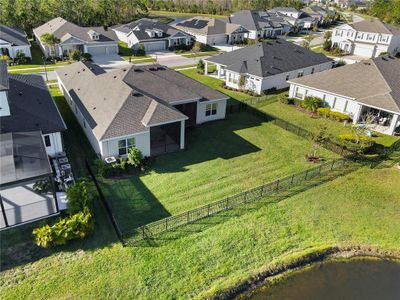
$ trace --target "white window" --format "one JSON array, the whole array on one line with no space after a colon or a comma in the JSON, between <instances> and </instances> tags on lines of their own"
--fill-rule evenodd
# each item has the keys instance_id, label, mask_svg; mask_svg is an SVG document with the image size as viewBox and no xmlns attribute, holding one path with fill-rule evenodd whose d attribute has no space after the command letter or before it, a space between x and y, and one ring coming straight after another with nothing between
<instances>
[{"instance_id":1,"label":"white window","mask_svg":"<svg viewBox=\"0 0 400 300\"><path fill-rule=\"evenodd\" d=\"M135 146L135 138L126 138L128 139L123 139L118 141L118 151L119 155L126 155L128 152L129 148Z\"/></svg>"},{"instance_id":2,"label":"white window","mask_svg":"<svg viewBox=\"0 0 400 300\"><path fill-rule=\"evenodd\" d=\"M332 103L332 108L335 108L337 98L335 97L334 96L333 105Z\"/></svg>"},{"instance_id":3,"label":"white window","mask_svg":"<svg viewBox=\"0 0 400 300\"><path fill-rule=\"evenodd\" d=\"M50 147L51 146L51 142L50 137L49 135L45 135L44 137L45 145L46 147Z\"/></svg>"},{"instance_id":4,"label":"white window","mask_svg":"<svg viewBox=\"0 0 400 300\"><path fill-rule=\"evenodd\" d=\"M303 71L299 71L297 76L298 78L303 76Z\"/></svg>"},{"instance_id":5,"label":"white window","mask_svg":"<svg viewBox=\"0 0 400 300\"><path fill-rule=\"evenodd\" d=\"M205 115L207 116L216 115L217 113L217 103L213 103L211 104L207 104L206 107Z\"/></svg>"}]
</instances>

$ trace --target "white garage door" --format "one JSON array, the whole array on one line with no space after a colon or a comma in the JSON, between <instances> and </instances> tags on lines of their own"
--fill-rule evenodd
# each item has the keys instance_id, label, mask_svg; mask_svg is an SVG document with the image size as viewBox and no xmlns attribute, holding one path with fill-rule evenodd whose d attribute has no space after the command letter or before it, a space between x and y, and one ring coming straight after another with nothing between
<instances>
[{"instance_id":1,"label":"white garage door","mask_svg":"<svg viewBox=\"0 0 400 300\"><path fill-rule=\"evenodd\" d=\"M354 49L354 55L356 55L366 57L372 57L374 53L374 46L362 45L357 45Z\"/></svg>"},{"instance_id":2,"label":"white garage door","mask_svg":"<svg viewBox=\"0 0 400 300\"><path fill-rule=\"evenodd\" d=\"M166 42L164 41L160 41L158 42L154 42L144 43L146 53L148 51L152 51L165 50L166 48Z\"/></svg>"}]
</instances>

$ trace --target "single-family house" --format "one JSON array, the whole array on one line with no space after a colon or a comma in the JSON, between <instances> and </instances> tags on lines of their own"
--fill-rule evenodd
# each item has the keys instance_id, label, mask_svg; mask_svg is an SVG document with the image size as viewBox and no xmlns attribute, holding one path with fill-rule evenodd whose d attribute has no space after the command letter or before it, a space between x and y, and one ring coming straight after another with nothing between
<instances>
[{"instance_id":1,"label":"single-family house","mask_svg":"<svg viewBox=\"0 0 400 300\"><path fill-rule=\"evenodd\" d=\"M156 20L144 18L127 24L114 27L113 29L120 40L128 44L129 48L137 49L141 43L147 51L152 51L163 50L181 45L191 45L193 36L166 24L160 22Z\"/></svg>"},{"instance_id":2,"label":"single-family house","mask_svg":"<svg viewBox=\"0 0 400 300\"><path fill-rule=\"evenodd\" d=\"M261 38L274 38L284 34L290 32L292 27L283 17L275 13L269 13L264 11L248 10L241 10L230 15L227 21L230 23L242 25L248 32L245 36L246 38L255 40Z\"/></svg>"},{"instance_id":3,"label":"single-family house","mask_svg":"<svg viewBox=\"0 0 400 300\"><path fill-rule=\"evenodd\" d=\"M311 75L300 78L289 80L290 86L289 96L298 99L303 99L307 96L314 96L322 99L326 107L330 107L334 111L342 112L350 116L355 124L362 123L367 123L366 125L379 132L390 135L400 131L400 59L389 56L383 56L367 60Z\"/></svg>"},{"instance_id":4,"label":"single-family house","mask_svg":"<svg viewBox=\"0 0 400 300\"><path fill-rule=\"evenodd\" d=\"M332 10L316 5L311 5L313 6L309 6L305 7L301 10L304 14L313 18L316 20L318 25L327 25L331 23L334 19L336 15L336 12Z\"/></svg>"},{"instance_id":5,"label":"single-family house","mask_svg":"<svg viewBox=\"0 0 400 300\"><path fill-rule=\"evenodd\" d=\"M107 160L108 157L126 157L130 147L135 146L146 156L152 156L185 148L185 141L186 127L206 122L225 118L227 96L208 87L178 72L159 65L137 66L132 66L106 73L103 69L94 64L79 62L57 70L58 84L71 108L95 151L101 157Z\"/></svg>"},{"instance_id":6,"label":"single-family house","mask_svg":"<svg viewBox=\"0 0 400 300\"><path fill-rule=\"evenodd\" d=\"M65 124L41 75L23 74L9 74L7 71L7 66L5 61L0 61L0 133L24 132L39 131L41 132L47 155L54 156L59 153L63 152L62 133L67 129Z\"/></svg>"},{"instance_id":7,"label":"single-family house","mask_svg":"<svg viewBox=\"0 0 400 300\"><path fill-rule=\"evenodd\" d=\"M114 31L109 28L101 27L81 27L66 20L60 17L57 17L38 27L32 30L35 38L46 57L53 56L64 57L74 50L78 50L82 53L89 53L92 55L97 55L118 54L118 39ZM42 35L47 33L52 34L61 41L55 45L48 45L41 39Z\"/></svg>"},{"instance_id":8,"label":"single-family house","mask_svg":"<svg viewBox=\"0 0 400 300\"><path fill-rule=\"evenodd\" d=\"M294 27L301 31L302 30L306 29L307 30L311 29L316 25L318 25L318 20L314 17L304 12L292 7L276 7L268 11L270 13L275 13L283 17L286 22L287 22Z\"/></svg>"},{"instance_id":9,"label":"single-family house","mask_svg":"<svg viewBox=\"0 0 400 300\"><path fill-rule=\"evenodd\" d=\"M281 89L289 87L288 80L323 71L332 68L333 61L322 54L316 53L292 43L278 39L259 43L227 53L205 59L207 73L209 63L216 64L217 77L224 80L226 85L233 88L238 89L250 90L258 94L260 94L267 90Z\"/></svg>"},{"instance_id":10,"label":"single-family house","mask_svg":"<svg viewBox=\"0 0 400 300\"><path fill-rule=\"evenodd\" d=\"M344 24L335 28L332 34L332 45L341 49L346 53L359 56L366 58L373 58L378 56L382 53L389 53L395 55L400 52L400 29L388 24L382 22L378 20L366 20L349 24Z\"/></svg>"},{"instance_id":11,"label":"single-family house","mask_svg":"<svg viewBox=\"0 0 400 300\"><path fill-rule=\"evenodd\" d=\"M21 29L0 24L0 55L6 55L12 59L16 59L17 53L23 53L26 57L30 58L32 57L30 49L30 44L27 38L27 34Z\"/></svg>"},{"instance_id":12,"label":"single-family house","mask_svg":"<svg viewBox=\"0 0 400 300\"><path fill-rule=\"evenodd\" d=\"M242 43L249 32L241 25L227 22L226 20L222 20L213 18L209 18L196 16L188 19L176 24L175 27L195 37L196 41L201 43L210 45L229 44L233 44Z\"/></svg>"}]
</instances>

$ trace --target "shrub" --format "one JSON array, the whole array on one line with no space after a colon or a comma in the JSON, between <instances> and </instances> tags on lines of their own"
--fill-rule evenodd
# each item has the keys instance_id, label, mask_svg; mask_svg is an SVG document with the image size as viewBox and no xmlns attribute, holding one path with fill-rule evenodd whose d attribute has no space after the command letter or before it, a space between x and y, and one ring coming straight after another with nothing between
<instances>
[{"instance_id":1,"label":"shrub","mask_svg":"<svg viewBox=\"0 0 400 300\"><path fill-rule=\"evenodd\" d=\"M293 99L293 103L298 106L302 107L304 102L303 100L296 98L291 98Z\"/></svg>"},{"instance_id":2,"label":"shrub","mask_svg":"<svg viewBox=\"0 0 400 300\"><path fill-rule=\"evenodd\" d=\"M135 51L134 52L134 56L144 56L146 55L145 46L143 44L139 44L139 46L137 50Z\"/></svg>"},{"instance_id":3,"label":"shrub","mask_svg":"<svg viewBox=\"0 0 400 300\"><path fill-rule=\"evenodd\" d=\"M326 51L330 51L330 50L332 46L332 42L329 38L328 40L325 40L323 44L323 49Z\"/></svg>"},{"instance_id":4,"label":"shrub","mask_svg":"<svg viewBox=\"0 0 400 300\"><path fill-rule=\"evenodd\" d=\"M84 210L85 208L89 208L91 205L91 197L90 199L89 194L85 181L81 181L69 187L66 192L67 196L67 209L69 214L72 215Z\"/></svg>"},{"instance_id":5,"label":"shrub","mask_svg":"<svg viewBox=\"0 0 400 300\"><path fill-rule=\"evenodd\" d=\"M340 67L346 65L346 62L342 59L341 59L336 62L335 67Z\"/></svg>"},{"instance_id":6,"label":"shrub","mask_svg":"<svg viewBox=\"0 0 400 300\"><path fill-rule=\"evenodd\" d=\"M79 61L81 56L81 52L78 50L74 50L75 51L71 51L69 54L69 59L75 61Z\"/></svg>"},{"instance_id":7,"label":"shrub","mask_svg":"<svg viewBox=\"0 0 400 300\"><path fill-rule=\"evenodd\" d=\"M28 59L23 52L17 52L16 56L15 61L17 64L22 64L27 63Z\"/></svg>"},{"instance_id":8,"label":"shrub","mask_svg":"<svg viewBox=\"0 0 400 300\"><path fill-rule=\"evenodd\" d=\"M324 117L329 118L329 115L331 112L330 108L320 107L319 109L318 107L316 111L319 116L323 116Z\"/></svg>"},{"instance_id":9,"label":"shrub","mask_svg":"<svg viewBox=\"0 0 400 300\"><path fill-rule=\"evenodd\" d=\"M345 148L351 151L355 152L359 154L364 154L373 152L374 147L375 148L376 144L372 139L366 136L357 136L353 134L343 134L338 136L335 140L336 143Z\"/></svg>"},{"instance_id":10,"label":"shrub","mask_svg":"<svg viewBox=\"0 0 400 300\"><path fill-rule=\"evenodd\" d=\"M128 164L134 166L134 167L138 167L142 166L143 158L143 156L141 152L137 147L133 146L128 151Z\"/></svg>"},{"instance_id":11,"label":"shrub","mask_svg":"<svg viewBox=\"0 0 400 300\"><path fill-rule=\"evenodd\" d=\"M294 103L294 99L292 98L286 97L282 97L281 99L280 97L280 102L288 105L293 105Z\"/></svg>"},{"instance_id":12,"label":"shrub","mask_svg":"<svg viewBox=\"0 0 400 300\"><path fill-rule=\"evenodd\" d=\"M339 121L350 121L352 120L348 115L344 114L344 113L331 111L331 109L329 108L323 108L321 107L316 110L318 115L334 120Z\"/></svg>"},{"instance_id":13,"label":"shrub","mask_svg":"<svg viewBox=\"0 0 400 300\"><path fill-rule=\"evenodd\" d=\"M92 214L89 209L85 206L84 210L77 213L66 218L60 218L56 223L51 226L47 224L41 227L36 228L32 231L35 239L35 243L40 247L47 248L52 246L63 245L67 243L67 241L78 238L84 238L93 228L93 218Z\"/></svg>"},{"instance_id":14,"label":"shrub","mask_svg":"<svg viewBox=\"0 0 400 300\"><path fill-rule=\"evenodd\" d=\"M197 71L200 72L202 73L200 74L204 74L205 69L205 65L202 59L200 59L197 64Z\"/></svg>"},{"instance_id":15,"label":"shrub","mask_svg":"<svg viewBox=\"0 0 400 300\"><path fill-rule=\"evenodd\" d=\"M83 53L81 56L81 61L85 62L90 61L92 61L92 55L89 53Z\"/></svg>"},{"instance_id":16,"label":"shrub","mask_svg":"<svg viewBox=\"0 0 400 300\"><path fill-rule=\"evenodd\" d=\"M316 112L318 108L322 107L323 103L324 102L320 99L316 97L310 96L309 96L305 97L305 98L302 106L306 109L312 111L312 112Z\"/></svg>"},{"instance_id":17,"label":"shrub","mask_svg":"<svg viewBox=\"0 0 400 300\"><path fill-rule=\"evenodd\" d=\"M33 190L38 193L42 194L48 192L50 188L51 185L49 181L47 180L39 180L33 184Z\"/></svg>"}]
</instances>

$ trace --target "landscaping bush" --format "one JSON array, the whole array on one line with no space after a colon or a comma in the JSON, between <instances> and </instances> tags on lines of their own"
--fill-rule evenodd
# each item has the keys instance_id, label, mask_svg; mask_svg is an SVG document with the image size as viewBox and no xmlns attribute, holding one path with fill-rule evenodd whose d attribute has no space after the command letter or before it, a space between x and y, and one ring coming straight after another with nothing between
<instances>
[{"instance_id":1,"label":"landscaping bush","mask_svg":"<svg viewBox=\"0 0 400 300\"><path fill-rule=\"evenodd\" d=\"M74 50L75 51L71 51L69 54L69 59L75 61L79 61L81 56L81 52L78 50Z\"/></svg>"},{"instance_id":2,"label":"landscaping bush","mask_svg":"<svg viewBox=\"0 0 400 300\"><path fill-rule=\"evenodd\" d=\"M335 65L335 67L340 67L346 65L346 62L345 61L341 59L342 60L338 60Z\"/></svg>"},{"instance_id":3,"label":"landscaping bush","mask_svg":"<svg viewBox=\"0 0 400 300\"><path fill-rule=\"evenodd\" d=\"M15 61L17 64L24 64L28 62L28 59L23 52L17 52L16 56Z\"/></svg>"},{"instance_id":4,"label":"landscaping bush","mask_svg":"<svg viewBox=\"0 0 400 300\"><path fill-rule=\"evenodd\" d=\"M81 61L85 62L92 61L92 55L89 53L84 53L82 54L81 55Z\"/></svg>"},{"instance_id":5,"label":"landscaping bush","mask_svg":"<svg viewBox=\"0 0 400 300\"><path fill-rule=\"evenodd\" d=\"M69 187L66 192L67 196L67 210L70 215L72 215L84 210L86 208L90 208L91 206L91 197L90 199L89 194L85 181L81 181Z\"/></svg>"},{"instance_id":6,"label":"landscaping bush","mask_svg":"<svg viewBox=\"0 0 400 300\"><path fill-rule=\"evenodd\" d=\"M197 71L202 74L204 74L205 69L205 65L202 59L200 59L197 64Z\"/></svg>"},{"instance_id":7,"label":"landscaping bush","mask_svg":"<svg viewBox=\"0 0 400 300\"><path fill-rule=\"evenodd\" d=\"M292 98L293 100L294 105L301 107L303 107L303 105L304 101L300 99L296 98Z\"/></svg>"},{"instance_id":8,"label":"landscaping bush","mask_svg":"<svg viewBox=\"0 0 400 300\"><path fill-rule=\"evenodd\" d=\"M35 182L33 185L33 190L38 193L42 194L47 193L50 189L51 185L49 181L47 180L42 180Z\"/></svg>"},{"instance_id":9,"label":"landscaping bush","mask_svg":"<svg viewBox=\"0 0 400 300\"><path fill-rule=\"evenodd\" d=\"M137 168L142 166L143 160L143 156L141 152L137 147L133 146L128 151L128 164Z\"/></svg>"},{"instance_id":10,"label":"landscaping bush","mask_svg":"<svg viewBox=\"0 0 400 300\"><path fill-rule=\"evenodd\" d=\"M291 105L295 104L294 103L294 101L295 99L287 97L281 97L279 101L284 104Z\"/></svg>"},{"instance_id":11,"label":"landscaping bush","mask_svg":"<svg viewBox=\"0 0 400 300\"><path fill-rule=\"evenodd\" d=\"M303 107L308 110L314 112L316 112L318 108L322 107L323 103L324 102L320 99L316 97L310 96L306 96L303 102L302 108Z\"/></svg>"},{"instance_id":12,"label":"landscaping bush","mask_svg":"<svg viewBox=\"0 0 400 300\"><path fill-rule=\"evenodd\" d=\"M134 56L144 56L146 55L145 46L143 44L139 44L138 50L137 48L134 52Z\"/></svg>"},{"instance_id":13,"label":"landscaping bush","mask_svg":"<svg viewBox=\"0 0 400 300\"><path fill-rule=\"evenodd\" d=\"M321 107L316 110L318 115L321 116L334 120L343 122L344 121L352 121L352 119L347 115L343 113L331 111L331 109L329 108L323 108Z\"/></svg>"},{"instance_id":14,"label":"landscaping bush","mask_svg":"<svg viewBox=\"0 0 400 300\"><path fill-rule=\"evenodd\" d=\"M47 224L40 227L34 229L33 232L36 244L41 247L46 248L53 246L62 245L66 244L70 240L80 238L82 239L90 233L94 225L92 213L90 212L89 208L85 207L84 210L65 218L60 218L56 223L51 226Z\"/></svg>"},{"instance_id":15,"label":"landscaping bush","mask_svg":"<svg viewBox=\"0 0 400 300\"><path fill-rule=\"evenodd\" d=\"M359 154L363 154L372 153L376 145L375 141L373 141L370 137L366 136L357 136L353 134L342 134L337 137L334 141L334 142L343 147L351 151L355 152Z\"/></svg>"}]
</instances>

